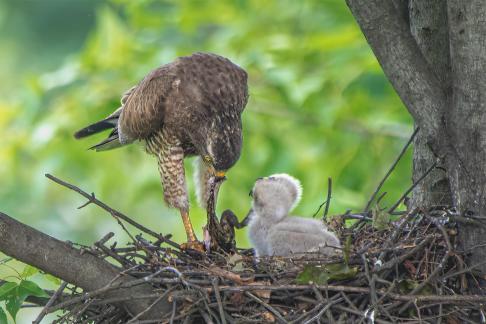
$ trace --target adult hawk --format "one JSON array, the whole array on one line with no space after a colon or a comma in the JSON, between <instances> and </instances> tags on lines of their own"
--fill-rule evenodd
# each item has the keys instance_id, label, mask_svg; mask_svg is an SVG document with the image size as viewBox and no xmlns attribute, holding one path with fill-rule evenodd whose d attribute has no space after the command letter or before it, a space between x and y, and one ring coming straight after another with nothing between
<instances>
[{"instance_id":1,"label":"adult hawk","mask_svg":"<svg viewBox=\"0 0 486 324\"><path fill-rule=\"evenodd\" d=\"M183 160L187 156L197 156L197 191L199 200L205 209L209 193L210 182L217 178L223 178L226 171L236 163L240 156L242 141L242 128L241 115L246 105L248 98L247 73L229 60L218 55L206 53L196 53L190 56L181 57L170 63L153 70L137 85L128 90L121 99L121 106L106 118L82 129L75 133L75 139L83 138L107 129L112 129L109 137L91 148L100 151L119 147L138 140L145 142L147 152L157 157L165 201L171 207L179 209L188 239L187 247L201 249L201 245L197 241L189 216L189 205Z\"/></svg>"}]
</instances>

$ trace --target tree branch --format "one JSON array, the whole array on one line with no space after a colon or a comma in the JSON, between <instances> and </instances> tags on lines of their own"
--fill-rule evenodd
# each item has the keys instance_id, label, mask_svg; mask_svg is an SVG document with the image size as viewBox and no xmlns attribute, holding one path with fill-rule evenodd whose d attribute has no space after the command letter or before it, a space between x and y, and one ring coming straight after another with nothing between
<instances>
[{"instance_id":1,"label":"tree branch","mask_svg":"<svg viewBox=\"0 0 486 324\"><path fill-rule=\"evenodd\" d=\"M86 291L92 291L113 284L121 284L135 279L130 276L126 275L120 275L118 270L107 262L88 253L83 253L69 244L56 239L19 222L5 214L0 212L0 251L7 255L33 266L81 288ZM138 294L152 294L152 287L146 283L129 289L115 289L106 293L105 297L120 297ZM138 314L150 307L155 299L141 299L118 303L119 307L126 310L131 314ZM152 319L163 313L170 311L171 306L166 300L162 300L144 314L143 319Z\"/></svg>"},{"instance_id":2,"label":"tree branch","mask_svg":"<svg viewBox=\"0 0 486 324\"><path fill-rule=\"evenodd\" d=\"M441 133L442 113L447 103L445 99L444 92L437 78L428 65L410 31L406 22L396 9L392 1L386 0L345 0L378 60L384 72L412 116L437 151L442 148L435 142L440 138L437 134Z\"/></svg>"}]
</instances>

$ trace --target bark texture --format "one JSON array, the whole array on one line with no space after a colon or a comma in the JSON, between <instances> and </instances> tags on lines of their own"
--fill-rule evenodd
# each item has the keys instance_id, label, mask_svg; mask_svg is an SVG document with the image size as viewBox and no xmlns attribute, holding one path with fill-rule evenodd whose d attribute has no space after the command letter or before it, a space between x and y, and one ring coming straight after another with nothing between
<instances>
[{"instance_id":1,"label":"bark texture","mask_svg":"<svg viewBox=\"0 0 486 324\"><path fill-rule=\"evenodd\" d=\"M120 276L118 270L107 262L88 253L83 253L69 244L58 240L36 230L15 220L7 215L0 212L0 251L27 264L32 265L67 282L82 288L87 292L102 288L112 283L125 283L135 279L129 276ZM112 290L104 294L105 297L126 297L151 294L154 290L148 285L140 285L128 288ZM137 299L120 303L120 307L125 309L131 314L136 315L147 309L154 300ZM157 315L170 311L171 306L166 300L162 300L141 317L145 319L157 318Z\"/></svg>"},{"instance_id":2,"label":"bark texture","mask_svg":"<svg viewBox=\"0 0 486 324\"><path fill-rule=\"evenodd\" d=\"M393 2L386 0L346 0L346 1L386 75L410 113L421 129L428 143L433 146L437 155L442 147L437 141L442 138L440 134L442 123L441 112L446 103L440 83L422 54L415 40L411 34L407 22L398 12Z\"/></svg>"},{"instance_id":3,"label":"bark texture","mask_svg":"<svg viewBox=\"0 0 486 324\"><path fill-rule=\"evenodd\" d=\"M408 11L411 32L427 62L438 79L443 88L446 96L447 104L444 108L446 112L450 104L451 93L449 42L447 16L447 8L446 1L440 0L410 0ZM452 198L450 188L450 184L445 171L443 168L436 168L422 181L418 185L414 190L411 201L411 207L437 206L440 205L452 205ZM421 133L418 133L414 141L413 164L413 180L415 183L437 159Z\"/></svg>"},{"instance_id":4,"label":"bark texture","mask_svg":"<svg viewBox=\"0 0 486 324\"><path fill-rule=\"evenodd\" d=\"M451 135L452 152L447 167L452 187L454 201L462 212L472 215L486 216L486 52L486 1L482 0L447 0L452 72L452 83L453 91L451 111L445 115L447 123L447 129ZM471 249L472 263L476 264L482 262L486 259L486 248L477 246L484 244L486 240L486 231L484 227L470 226L464 226L460 233L462 247L467 250Z\"/></svg>"},{"instance_id":5,"label":"bark texture","mask_svg":"<svg viewBox=\"0 0 486 324\"><path fill-rule=\"evenodd\" d=\"M415 146L414 159L414 178L420 177L423 170L432 164L435 159L440 158L444 172L438 171L416 189L412 204L428 206L452 202L463 216L486 216L486 110L486 0L409 0L409 26L403 14L405 9L401 0L346 0L348 5L388 78L421 130ZM459 230L460 246L469 253L468 263L475 266L486 259L486 232L485 227L460 224ZM486 264L477 268L486 274Z\"/></svg>"}]
</instances>

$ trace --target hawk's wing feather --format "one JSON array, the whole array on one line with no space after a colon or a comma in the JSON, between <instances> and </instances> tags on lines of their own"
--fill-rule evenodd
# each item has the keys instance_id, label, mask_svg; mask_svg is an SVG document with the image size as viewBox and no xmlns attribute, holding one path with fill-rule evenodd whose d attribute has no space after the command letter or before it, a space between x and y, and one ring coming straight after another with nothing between
<instances>
[{"instance_id":1,"label":"hawk's wing feather","mask_svg":"<svg viewBox=\"0 0 486 324\"><path fill-rule=\"evenodd\" d=\"M154 133L160 130L163 124L165 113L165 101L172 89L175 77L170 70L170 65L166 65L153 71L146 76L130 94L126 99L120 115L119 129L120 137L122 142L131 142L138 139L145 139Z\"/></svg>"},{"instance_id":2,"label":"hawk's wing feather","mask_svg":"<svg viewBox=\"0 0 486 324\"><path fill-rule=\"evenodd\" d=\"M113 129L112 130L109 135L106 139L89 148L98 151L113 149L124 145L119 141L118 125L118 121L121 113L127 100L135 89L136 85L125 92L121 98L121 102L122 106L120 107L107 117L102 120L92 124L76 132L73 136L77 139L79 139L90 136L109 129Z\"/></svg>"}]
</instances>

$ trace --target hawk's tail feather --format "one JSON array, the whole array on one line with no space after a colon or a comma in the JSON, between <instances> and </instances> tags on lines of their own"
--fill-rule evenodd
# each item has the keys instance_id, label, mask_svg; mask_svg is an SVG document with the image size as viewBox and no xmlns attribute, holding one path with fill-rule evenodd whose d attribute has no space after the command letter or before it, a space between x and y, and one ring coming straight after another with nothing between
<instances>
[{"instance_id":1,"label":"hawk's tail feather","mask_svg":"<svg viewBox=\"0 0 486 324\"><path fill-rule=\"evenodd\" d=\"M89 148L98 152L100 151L104 151L114 149L120 147L124 145L119 140L118 133L112 135L106 139L95 145Z\"/></svg>"},{"instance_id":2,"label":"hawk's tail feather","mask_svg":"<svg viewBox=\"0 0 486 324\"><path fill-rule=\"evenodd\" d=\"M74 134L75 139L80 139L100 132L108 129L112 129L117 127L118 118L109 118L105 119L90 125L78 131Z\"/></svg>"},{"instance_id":3,"label":"hawk's tail feather","mask_svg":"<svg viewBox=\"0 0 486 324\"><path fill-rule=\"evenodd\" d=\"M102 141L95 145L89 148L98 151L103 151L115 149L128 143L123 144L120 142L118 128L118 115L114 116L112 115L105 119L90 125L76 132L74 135L75 138L79 139L90 136L97 133L110 129L112 130L108 137Z\"/></svg>"}]
</instances>

